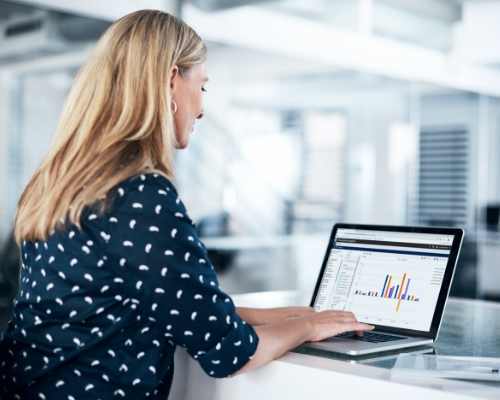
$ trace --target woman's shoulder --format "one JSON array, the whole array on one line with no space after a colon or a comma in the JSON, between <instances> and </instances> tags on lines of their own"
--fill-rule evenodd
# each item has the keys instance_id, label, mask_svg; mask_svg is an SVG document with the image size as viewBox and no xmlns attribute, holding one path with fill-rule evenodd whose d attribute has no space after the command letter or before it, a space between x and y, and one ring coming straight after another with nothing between
<instances>
[{"instance_id":1,"label":"woman's shoulder","mask_svg":"<svg viewBox=\"0 0 500 400\"><path fill-rule=\"evenodd\" d=\"M161 210L186 214L186 209L174 185L169 178L159 173L145 172L127 178L118 184L111 190L112 204L112 208L116 211L126 209L131 209L136 212L149 212L159 214Z\"/></svg>"},{"instance_id":2,"label":"woman's shoulder","mask_svg":"<svg viewBox=\"0 0 500 400\"><path fill-rule=\"evenodd\" d=\"M137 174L133 175L125 179L115 186L115 189L135 189L141 192L144 191L144 188L161 187L168 191L173 191L177 196L177 191L174 185L170 179L164 175L158 173L148 172L144 172Z\"/></svg>"}]
</instances>

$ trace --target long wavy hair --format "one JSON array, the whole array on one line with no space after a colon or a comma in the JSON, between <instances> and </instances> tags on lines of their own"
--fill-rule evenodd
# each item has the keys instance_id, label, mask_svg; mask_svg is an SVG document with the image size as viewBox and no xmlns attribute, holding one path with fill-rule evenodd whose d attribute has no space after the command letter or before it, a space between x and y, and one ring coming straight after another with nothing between
<instances>
[{"instance_id":1,"label":"long wavy hair","mask_svg":"<svg viewBox=\"0 0 500 400\"><path fill-rule=\"evenodd\" d=\"M176 64L182 76L194 65L204 62L206 58L206 47L196 32L182 21L167 13L156 10L143 10L126 15L112 24L99 40L90 58L78 73L63 110L51 149L31 178L19 200L15 221L15 237L18 244L25 240L46 240L50 234L69 221L80 227L81 213L86 206L97 203L102 213L107 207L107 195L110 189L126 178L144 171L154 171L169 178L173 177L173 154L176 143L173 118L171 108L170 71Z\"/></svg>"}]
</instances>

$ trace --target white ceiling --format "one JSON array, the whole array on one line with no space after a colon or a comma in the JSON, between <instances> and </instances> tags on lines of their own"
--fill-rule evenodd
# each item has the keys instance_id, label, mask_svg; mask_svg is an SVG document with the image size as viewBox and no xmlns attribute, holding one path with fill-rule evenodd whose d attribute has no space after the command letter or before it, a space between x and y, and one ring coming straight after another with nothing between
<instances>
[{"instance_id":1,"label":"white ceiling","mask_svg":"<svg viewBox=\"0 0 500 400\"><path fill-rule=\"evenodd\" d=\"M213 65L239 80L247 76L260 81L279 80L317 83L335 80L345 71L351 71L350 79L355 85L373 80L357 80L363 76L379 76L381 82L392 81L415 82L500 96L500 71L494 67L500 60L500 49L496 39L500 36L500 1L466 0L196 0L184 2L182 17L196 29L208 43ZM63 0L40 0L0 1L0 15L6 15L7 6L18 5L20 12L26 11L26 6L54 10L108 20L112 20L130 11L143 8L160 8L174 12L180 0Z\"/></svg>"}]
</instances>

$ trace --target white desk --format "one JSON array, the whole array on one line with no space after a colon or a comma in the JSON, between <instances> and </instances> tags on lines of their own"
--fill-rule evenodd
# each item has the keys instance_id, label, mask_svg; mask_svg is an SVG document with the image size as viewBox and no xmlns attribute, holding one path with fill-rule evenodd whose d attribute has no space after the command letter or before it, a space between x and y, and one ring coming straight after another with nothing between
<instances>
[{"instance_id":1,"label":"white desk","mask_svg":"<svg viewBox=\"0 0 500 400\"><path fill-rule=\"evenodd\" d=\"M326 353L306 354L291 352L264 367L246 374L227 379L214 379L207 376L194 360L190 359L184 351L180 349L176 352L174 382L169 398L178 400L287 399L378 399L383 398L412 400L453 399L500 399L500 383L481 384L441 379L417 378L404 378L391 376L391 369L397 357L395 354L355 362ZM478 356L500 356L500 306L493 303L450 299L445 314L445 322L435 350L439 354L473 355ZM303 297L294 292L265 292L235 296L235 303L240 306L270 307L288 305L306 304L309 296Z\"/></svg>"}]
</instances>

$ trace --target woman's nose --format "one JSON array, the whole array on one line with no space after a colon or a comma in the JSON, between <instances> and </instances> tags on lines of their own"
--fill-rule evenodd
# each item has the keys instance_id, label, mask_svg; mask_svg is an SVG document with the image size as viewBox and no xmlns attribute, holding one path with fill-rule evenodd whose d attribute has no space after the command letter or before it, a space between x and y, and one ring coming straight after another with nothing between
<instances>
[{"instance_id":1,"label":"woman's nose","mask_svg":"<svg viewBox=\"0 0 500 400\"><path fill-rule=\"evenodd\" d=\"M196 118L196 119L200 119L203 118L204 114L203 110Z\"/></svg>"}]
</instances>

